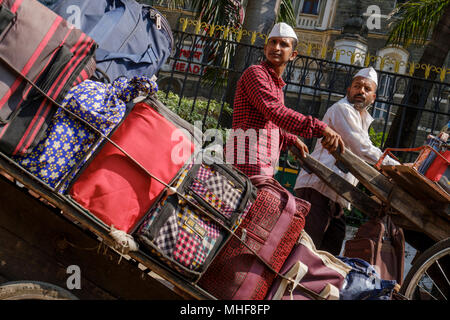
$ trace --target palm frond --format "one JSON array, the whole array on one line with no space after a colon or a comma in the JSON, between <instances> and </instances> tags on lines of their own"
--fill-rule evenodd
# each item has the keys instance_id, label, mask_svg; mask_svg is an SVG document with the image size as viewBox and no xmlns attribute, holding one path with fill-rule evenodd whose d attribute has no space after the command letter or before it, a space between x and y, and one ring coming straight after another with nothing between
<instances>
[{"instance_id":1,"label":"palm frond","mask_svg":"<svg viewBox=\"0 0 450 320\"><path fill-rule=\"evenodd\" d=\"M278 15L276 23L277 22L285 22L290 25L294 26L296 25L296 21L293 6L292 4L292 0L282 0L280 4L279 14Z\"/></svg>"},{"instance_id":2,"label":"palm frond","mask_svg":"<svg viewBox=\"0 0 450 320\"><path fill-rule=\"evenodd\" d=\"M245 1L241 0L169 0L165 1L171 6L183 6L188 3L191 9L195 12L195 18L207 23L210 26L221 26L231 28L240 29L242 25L241 7ZM225 86L228 76L227 69L231 66L234 54L236 50L237 44L232 42L236 40L237 33L231 31L227 36L226 40L230 40L231 42L222 43L217 41L210 41L208 44L208 56L206 57L208 65L202 77L202 82L206 85L211 85L215 87ZM295 26L295 17L292 4L292 0L281 0L278 17L275 22L285 22ZM217 30L213 32L212 37L223 38L223 30ZM210 36L208 28L203 30L204 35Z\"/></svg>"},{"instance_id":3,"label":"palm frond","mask_svg":"<svg viewBox=\"0 0 450 320\"><path fill-rule=\"evenodd\" d=\"M425 43L438 23L446 7L450 4L450 0L412 0L402 4L393 10L389 15L388 21L390 21L388 28L390 29L387 41L388 44L401 45L407 46L413 43L421 45Z\"/></svg>"},{"instance_id":4,"label":"palm frond","mask_svg":"<svg viewBox=\"0 0 450 320\"><path fill-rule=\"evenodd\" d=\"M190 2L198 18L210 24L227 26L228 27L235 27L239 28L241 26L240 15L240 11L241 1L237 0L217 0L209 1L195 0L191 0Z\"/></svg>"}]
</instances>

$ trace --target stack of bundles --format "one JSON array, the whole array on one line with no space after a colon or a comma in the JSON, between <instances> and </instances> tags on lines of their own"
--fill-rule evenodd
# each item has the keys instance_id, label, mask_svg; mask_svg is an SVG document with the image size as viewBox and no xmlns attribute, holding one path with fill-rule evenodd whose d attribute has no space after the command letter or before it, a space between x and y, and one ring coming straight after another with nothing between
<instances>
[{"instance_id":1,"label":"stack of bundles","mask_svg":"<svg viewBox=\"0 0 450 320\"><path fill-rule=\"evenodd\" d=\"M386 280L381 278L380 274L376 271L375 266L362 259L334 256L328 252L317 249L308 234L303 230L299 239L280 271L286 278L277 277L265 299L272 300L309 300L313 298L297 286L301 285L311 290L324 299L331 300L390 300L397 285L396 280Z\"/></svg>"},{"instance_id":2,"label":"stack of bundles","mask_svg":"<svg viewBox=\"0 0 450 320\"><path fill-rule=\"evenodd\" d=\"M68 189L68 195L92 214L98 218L109 228L113 227L126 233L131 233L139 222L166 189L167 185L172 185L186 164L194 154L193 126L189 124L171 112L151 95L145 100L134 105L131 110L110 137L110 141L106 142L83 168Z\"/></svg>"},{"instance_id":3,"label":"stack of bundles","mask_svg":"<svg viewBox=\"0 0 450 320\"><path fill-rule=\"evenodd\" d=\"M63 109L58 109L49 126L44 137L29 155L21 156L14 156L13 159L51 187L55 188L62 182L58 191L63 193L79 168L85 163L90 154L94 152L102 140L100 134L95 129L105 135L109 135L122 120L127 111L126 104L139 95L147 95L155 93L157 89L156 83L145 77L135 77L131 79L119 78L111 84L105 84L98 82L87 80L72 88L62 102ZM74 114L82 119L77 119ZM90 126L81 121L86 121Z\"/></svg>"},{"instance_id":4,"label":"stack of bundles","mask_svg":"<svg viewBox=\"0 0 450 320\"><path fill-rule=\"evenodd\" d=\"M257 299L264 299L277 275L298 239L305 223L305 216L309 213L310 203L295 197L274 179L266 176L253 176L249 178L257 190L257 196L249 211L235 232L235 236L231 238L211 264L199 281L200 286L220 299L234 299L238 300Z\"/></svg>"}]
</instances>

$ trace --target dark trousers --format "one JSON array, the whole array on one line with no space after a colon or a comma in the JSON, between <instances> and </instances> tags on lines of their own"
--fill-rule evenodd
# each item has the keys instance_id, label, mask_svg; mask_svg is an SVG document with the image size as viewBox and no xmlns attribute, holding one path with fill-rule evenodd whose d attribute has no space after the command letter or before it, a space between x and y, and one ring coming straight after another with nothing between
<instances>
[{"instance_id":1,"label":"dark trousers","mask_svg":"<svg viewBox=\"0 0 450 320\"><path fill-rule=\"evenodd\" d=\"M304 229L312 239L317 249L327 251L334 255L339 255L345 236L345 219L342 208L339 204L331 200L312 188L295 189L296 196L311 203L311 207L310 211L306 217L305 225Z\"/></svg>"}]
</instances>

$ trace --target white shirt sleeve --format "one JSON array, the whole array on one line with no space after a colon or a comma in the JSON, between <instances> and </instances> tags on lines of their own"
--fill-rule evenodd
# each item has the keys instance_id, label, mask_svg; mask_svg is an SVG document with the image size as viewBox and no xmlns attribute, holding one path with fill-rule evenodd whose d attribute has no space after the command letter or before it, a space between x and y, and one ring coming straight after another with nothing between
<instances>
[{"instance_id":1,"label":"white shirt sleeve","mask_svg":"<svg viewBox=\"0 0 450 320\"><path fill-rule=\"evenodd\" d=\"M342 103L338 103L329 114L329 123L330 127L340 134L345 144L346 148L348 148L355 154L364 160L374 165L384 153L381 150L373 145L367 132L363 128L361 118L358 111L349 109L354 107ZM383 162L384 165L398 165L399 163L387 155Z\"/></svg>"}]
</instances>

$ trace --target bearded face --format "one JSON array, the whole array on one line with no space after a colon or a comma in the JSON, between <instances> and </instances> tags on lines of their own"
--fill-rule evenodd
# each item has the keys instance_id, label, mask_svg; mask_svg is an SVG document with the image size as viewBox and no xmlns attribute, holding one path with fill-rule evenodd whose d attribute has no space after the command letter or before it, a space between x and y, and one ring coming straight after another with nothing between
<instances>
[{"instance_id":1,"label":"bearded face","mask_svg":"<svg viewBox=\"0 0 450 320\"><path fill-rule=\"evenodd\" d=\"M370 105L375 101L376 95L376 86L375 82L367 78L361 77L357 77L353 79L351 86L347 90L347 98L349 102L353 104L355 108L359 111L366 109Z\"/></svg>"}]
</instances>

